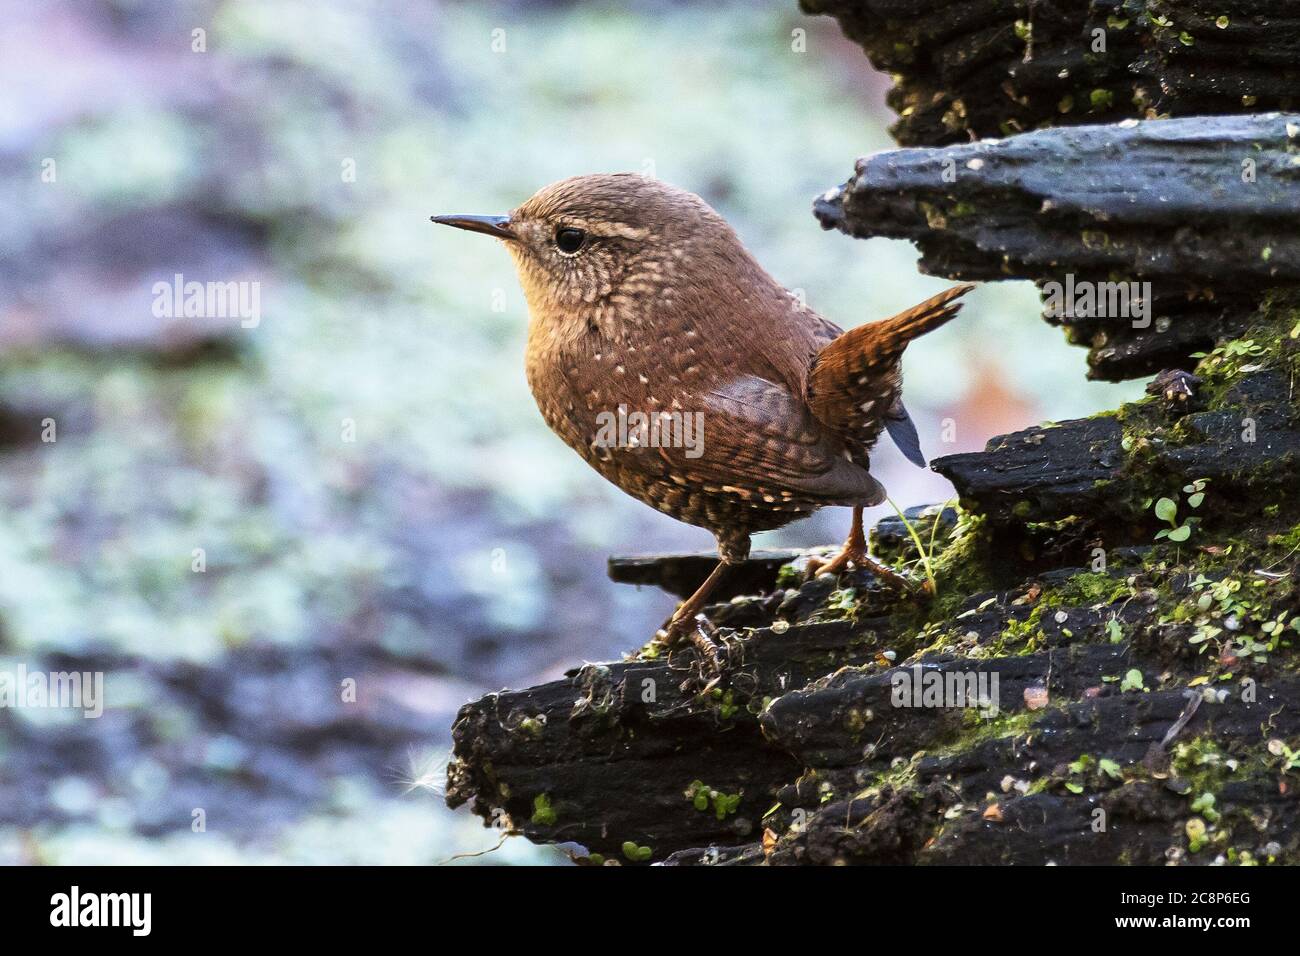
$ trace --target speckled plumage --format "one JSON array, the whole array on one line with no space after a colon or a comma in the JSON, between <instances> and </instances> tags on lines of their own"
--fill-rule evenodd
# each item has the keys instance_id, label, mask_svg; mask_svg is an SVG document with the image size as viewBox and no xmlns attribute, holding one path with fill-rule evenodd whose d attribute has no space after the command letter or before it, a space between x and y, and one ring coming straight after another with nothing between
<instances>
[{"instance_id":1,"label":"speckled plumage","mask_svg":"<svg viewBox=\"0 0 1300 956\"><path fill-rule=\"evenodd\" d=\"M916 438L901 404L900 355L909 340L951 318L960 306L951 302L971 287L957 287L897 317L845 333L801 303L755 262L728 224L697 196L637 174L579 176L547 186L508 215L507 247L514 257L531 312L526 365L529 384L547 424L603 476L648 505L715 534L724 563L744 560L752 533L781 526L827 505L871 506L883 500L885 491L869 472L869 453L883 427ZM704 427L698 458L682 447L612 447L599 440L599 415L620 410L698 415ZM576 254L562 252L556 239L560 229L579 229L587 238Z\"/></svg>"}]
</instances>

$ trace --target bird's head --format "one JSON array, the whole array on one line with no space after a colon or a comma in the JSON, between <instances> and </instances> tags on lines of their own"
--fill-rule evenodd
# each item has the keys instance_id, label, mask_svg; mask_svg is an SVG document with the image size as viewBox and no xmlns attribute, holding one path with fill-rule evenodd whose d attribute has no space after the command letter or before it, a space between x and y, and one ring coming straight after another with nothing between
<instances>
[{"instance_id":1,"label":"bird's head","mask_svg":"<svg viewBox=\"0 0 1300 956\"><path fill-rule=\"evenodd\" d=\"M675 285L694 279L693 273L714 267L728 252L748 258L732 230L703 200L693 194L637 173L576 176L544 187L506 216L435 216L432 221L501 238L515 259L519 276L535 319L589 316L628 297L672 297Z\"/></svg>"}]
</instances>

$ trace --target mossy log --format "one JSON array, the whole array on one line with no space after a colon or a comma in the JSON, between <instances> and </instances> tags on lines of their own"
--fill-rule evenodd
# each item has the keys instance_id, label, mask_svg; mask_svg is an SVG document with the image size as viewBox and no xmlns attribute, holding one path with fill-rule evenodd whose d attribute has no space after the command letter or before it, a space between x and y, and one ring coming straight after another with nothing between
<instances>
[{"instance_id":1,"label":"mossy log","mask_svg":"<svg viewBox=\"0 0 1300 956\"><path fill-rule=\"evenodd\" d=\"M901 145L934 146L1079 123L1106 123L1132 117L1187 116L1290 109L1300 104L1300 6L1271 0L952 0L937 4L920 0L800 0L805 12L834 15L847 37L862 46L873 64L896 79L887 101L901 116L892 131Z\"/></svg>"},{"instance_id":2,"label":"mossy log","mask_svg":"<svg viewBox=\"0 0 1300 956\"><path fill-rule=\"evenodd\" d=\"M653 643L621 662L587 665L538 688L494 694L464 707L456 722L447 800L537 841L573 843L589 862L752 863L1025 863L1300 862L1300 487L1295 482L1300 418L1294 386L1300 367L1300 303L1294 293L1272 292L1241 338L1220 341L1189 374L1161 376L1149 397L1110 413L996 438L984 452L952 456L934 463L959 488L961 508L912 510L908 515L927 562L900 520L884 521L872 537L877 554L937 582L937 595L890 593L866 572L804 582L801 556L760 554L738 576L750 592L708 609L723 650L720 675L706 672L692 649L664 657ZM709 569L706 558L689 556L611 562L617 576L683 593ZM941 689L934 702L897 692L930 681Z\"/></svg>"},{"instance_id":3,"label":"mossy log","mask_svg":"<svg viewBox=\"0 0 1300 956\"><path fill-rule=\"evenodd\" d=\"M933 541L938 597L890 593L866 573L802 582L799 559L778 569L767 555L744 572L759 592L709 609L724 648L721 679L714 685L691 649L661 659L652 645L623 662L588 665L542 687L491 695L461 710L447 798L538 841L571 842L590 852L583 861L699 863L1115 863L1296 861L1300 848L1300 661L1295 575L1300 574L1300 507L1292 458L1298 419L1285 387L1297 365L1290 335L1300 312L1275 302L1249 343L1222 346L1202 362L1201 387L1188 404L1157 395L1108 415L994 440L984 453L954 456L937 463L963 490L963 510L913 510L908 516L922 542ZM684 590L696 581L695 562L639 560L639 581ZM899 521L891 521L874 536L874 550L899 564L921 565ZM897 690L929 681L946 687L940 706L900 706ZM1254 403L1264 425L1253 442L1240 439L1244 403ZM989 685L993 695L956 704L945 693ZM1235 423L1233 430L1191 424L1200 414ZM1168 496L1173 514L1153 503Z\"/></svg>"}]
</instances>

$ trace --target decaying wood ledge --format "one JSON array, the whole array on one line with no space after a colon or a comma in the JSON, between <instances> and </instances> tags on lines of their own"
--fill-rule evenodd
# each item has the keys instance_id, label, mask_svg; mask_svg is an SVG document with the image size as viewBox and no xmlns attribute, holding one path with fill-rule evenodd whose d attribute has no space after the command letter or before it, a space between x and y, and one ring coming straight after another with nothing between
<instances>
[{"instance_id":1,"label":"decaying wood ledge","mask_svg":"<svg viewBox=\"0 0 1300 956\"><path fill-rule=\"evenodd\" d=\"M727 647L721 683L708 688L691 651L586 666L549 685L487 696L461 710L447 798L538 841L574 842L601 860L689 863L1035 863L1295 861L1300 851L1300 664L1295 576L1300 574L1300 492L1294 480L1300 425L1289 384L1300 363L1290 332L1300 320L1296 303L1277 301L1259 316L1255 337L1207 357L1192 398L1157 395L1112 414L994 439L987 451L938 461L962 491L964 512L913 511L909 516L923 541L936 540L937 600L887 593L867 574L802 583L797 560L776 571L770 554L744 572L759 592L709 609ZM916 668L963 680L998 675L998 711L893 706L893 680ZM688 589L705 564L673 558L636 562L638 582ZM1177 501L1177 523L1193 518L1185 544L1161 538L1151 498ZM907 563L911 544L890 521L873 545L895 563Z\"/></svg>"},{"instance_id":2,"label":"decaying wood ledge","mask_svg":"<svg viewBox=\"0 0 1300 956\"><path fill-rule=\"evenodd\" d=\"M901 116L891 132L902 145L935 146L1059 126L1161 116L1187 116L1290 109L1300 105L1300 12L1294 4L1263 0L949 0L799 0L805 12L834 15L848 38L861 45L873 64L896 79L887 101Z\"/></svg>"},{"instance_id":3,"label":"decaying wood ledge","mask_svg":"<svg viewBox=\"0 0 1300 956\"><path fill-rule=\"evenodd\" d=\"M1141 376L1187 362L1187 356L1247 327L1266 289L1300 283L1300 113L1145 121L1046 130L1005 139L932 149L894 150L859 160L852 179L818 199L813 208L823 225L859 237L884 236L914 240L922 253L922 271L967 280L1025 278L1044 283L1150 282L1151 312L1141 316L1131 309L1101 317L1045 314L1049 321L1068 326L1073 341L1090 344L1091 375L1112 380Z\"/></svg>"},{"instance_id":4,"label":"decaying wood ledge","mask_svg":"<svg viewBox=\"0 0 1300 956\"><path fill-rule=\"evenodd\" d=\"M1141 116L1290 108L1300 50L1300 17L1241 0L1214 5L1133 0L954 0L939 7L910 0L804 0L805 9L833 12L879 65L899 73L900 140L948 146L890 152L859 162L854 178L816 204L822 223L856 236L889 235L917 241L926 271L960 278L1151 282L1152 319L1053 317L1091 347L1091 375L1120 379L1159 371L1143 400L1091 418L1030 428L933 464L958 488L960 507L909 512L920 549L901 521L881 522L872 535L879 555L937 583L936 594L886 592L868 573L805 581L799 554L761 553L737 573L708 615L724 647L720 672L706 672L691 648L665 657L653 644L617 662L586 665L540 687L491 694L462 708L456 722L446 798L535 841L572 844L581 862L703 864L950 863L1300 863L1300 214L1300 116L1270 114L1133 121L1032 131L995 143L964 140L1029 127ZM687 594L710 568L707 557L688 555L611 561L614 578ZM895 686L906 680L948 688L944 699L900 700ZM1081 46L1102 20L1112 53L1100 59ZM973 707L955 691L983 687L997 707Z\"/></svg>"}]
</instances>

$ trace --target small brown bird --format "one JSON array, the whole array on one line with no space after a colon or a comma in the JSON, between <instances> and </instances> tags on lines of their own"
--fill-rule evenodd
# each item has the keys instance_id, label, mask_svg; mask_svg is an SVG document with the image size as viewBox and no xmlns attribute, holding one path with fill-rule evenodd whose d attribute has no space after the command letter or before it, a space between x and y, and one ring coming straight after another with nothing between
<instances>
[{"instance_id":1,"label":"small brown bird","mask_svg":"<svg viewBox=\"0 0 1300 956\"><path fill-rule=\"evenodd\" d=\"M869 473L869 452L884 428L910 461L925 466L916 431L901 401L901 356L908 342L954 318L970 285L956 286L892 318L844 332L812 311L761 268L723 218L697 196L640 174L578 176L546 186L507 216L437 216L432 221L501 238L514 258L531 313L526 364L530 387L548 425L606 479L656 509L715 534L721 561L706 581L672 616L663 639L672 645L687 632L726 568L747 558L752 533L777 528L830 504L853 507L853 525L842 552L821 570L833 574L854 563L897 585L906 581L869 558L862 524L862 508L883 502L886 490Z\"/></svg>"}]
</instances>

